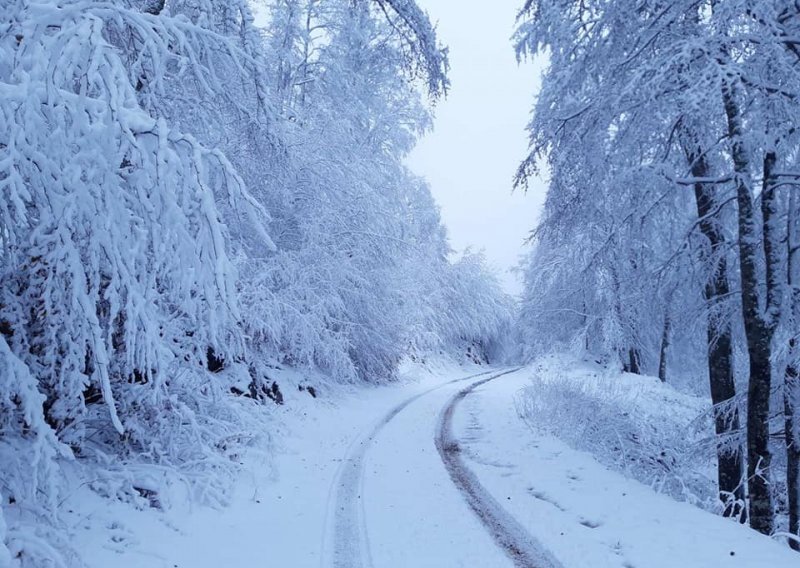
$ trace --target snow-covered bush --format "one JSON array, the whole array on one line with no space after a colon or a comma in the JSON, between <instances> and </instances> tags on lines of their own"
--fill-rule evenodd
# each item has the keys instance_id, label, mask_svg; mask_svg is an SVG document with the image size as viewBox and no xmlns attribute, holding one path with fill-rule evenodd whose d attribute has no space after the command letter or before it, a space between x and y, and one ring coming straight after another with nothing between
<instances>
[{"instance_id":1,"label":"snow-covered bush","mask_svg":"<svg viewBox=\"0 0 800 568\"><path fill-rule=\"evenodd\" d=\"M625 374L607 370L595 364L578 363L569 358L552 356L540 359L534 367L532 382L517 398L518 412L531 428L560 438L574 448L586 451L603 464L674 498L713 510L717 509L716 490L713 478L714 450L704 443L707 437L708 405L703 399L681 393L653 377Z\"/></svg>"}]
</instances>

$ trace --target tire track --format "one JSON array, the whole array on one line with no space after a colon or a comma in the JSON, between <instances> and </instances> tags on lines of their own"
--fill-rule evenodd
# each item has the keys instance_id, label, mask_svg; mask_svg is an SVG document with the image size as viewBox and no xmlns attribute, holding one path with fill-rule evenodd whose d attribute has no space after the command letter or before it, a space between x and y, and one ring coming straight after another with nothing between
<instances>
[{"instance_id":1,"label":"tire track","mask_svg":"<svg viewBox=\"0 0 800 568\"><path fill-rule=\"evenodd\" d=\"M526 529L503 508L480 483L476 476L466 465L462 459L460 447L452 432L452 422L454 413L459 403L478 387L500 377L520 369L513 369L475 382L461 390L452 397L441 413L435 439L436 448L453 482L497 545L509 556L518 568L564 568L541 543L529 534Z\"/></svg>"},{"instance_id":2,"label":"tire track","mask_svg":"<svg viewBox=\"0 0 800 568\"><path fill-rule=\"evenodd\" d=\"M470 380L492 373L497 370L490 370L449 381L426 390L407 399L393 408L372 427L368 433L355 441L348 449L336 475L330 495L323 547L325 551L322 556L323 566L331 565L335 568L372 568L372 562L367 529L364 519L363 501L362 496L364 463L366 455L373 441L387 424L409 405L425 395L449 385ZM332 538L332 551L326 545L329 534ZM512 371L506 371L492 377L504 375ZM333 527L328 526L332 521Z\"/></svg>"}]
</instances>

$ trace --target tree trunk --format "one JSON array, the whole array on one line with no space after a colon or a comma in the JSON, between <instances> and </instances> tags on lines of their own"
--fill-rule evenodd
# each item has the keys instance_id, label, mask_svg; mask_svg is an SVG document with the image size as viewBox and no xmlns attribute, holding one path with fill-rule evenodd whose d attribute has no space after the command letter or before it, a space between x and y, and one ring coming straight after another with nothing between
<instances>
[{"instance_id":1,"label":"tree trunk","mask_svg":"<svg viewBox=\"0 0 800 568\"><path fill-rule=\"evenodd\" d=\"M641 374L641 354L639 349L635 346L636 338L634 333L629 329L628 337L625 337L623 341L617 348L617 353L621 363L623 372L635 374ZM626 319L623 313L621 298L621 285L618 273L616 267L612 263L610 267L611 277L613 286L614 306L614 313L617 319L618 324L621 328L625 327Z\"/></svg>"},{"instance_id":2,"label":"tree trunk","mask_svg":"<svg viewBox=\"0 0 800 568\"><path fill-rule=\"evenodd\" d=\"M628 349L628 363L624 365L624 371L629 373L636 374L641 374L641 357L640 352L636 347L632 347Z\"/></svg>"},{"instance_id":3,"label":"tree trunk","mask_svg":"<svg viewBox=\"0 0 800 568\"><path fill-rule=\"evenodd\" d=\"M663 324L659 355L658 376L662 383L667 383L667 357L670 344L672 323L670 314L672 306L672 291L667 298Z\"/></svg>"},{"instance_id":4,"label":"tree trunk","mask_svg":"<svg viewBox=\"0 0 800 568\"><path fill-rule=\"evenodd\" d=\"M787 461L787 485L789 516L789 532L794 535L800 537L800 439L795 414L796 403L800 398L800 372L795 359L789 363L785 372L784 403ZM796 551L800 551L800 543L794 540L789 540L789 546ZM793 338L790 342L791 352L796 355L797 347L797 340Z\"/></svg>"},{"instance_id":5,"label":"tree trunk","mask_svg":"<svg viewBox=\"0 0 800 568\"><path fill-rule=\"evenodd\" d=\"M741 447L731 447L725 442L740 429L740 419L737 406L732 403L736 395L733 366L732 336L729 320L715 313L721 303L730 293L727 264L725 253L726 242L717 222L711 216L717 203L715 187L711 184L697 183L693 185L699 220L699 229L708 241L710 251L704 260L711 272L704 288L704 298L711 309L707 324L707 358L711 397L714 411L714 420L718 466L718 487L720 500L724 505L724 516L737 517L744 523L745 494L743 480L744 467ZM710 169L706 156L693 140L689 139L683 147L694 178L709 178Z\"/></svg>"},{"instance_id":6,"label":"tree trunk","mask_svg":"<svg viewBox=\"0 0 800 568\"><path fill-rule=\"evenodd\" d=\"M750 160L742 138L742 121L736 98L736 90L732 78L723 84L723 98L734 166L738 212L738 249L739 253L743 320L749 356L749 374L747 420L747 437L749 517L751 527L764 534L772 534L774 525L774 514L770 490L770 475L771 455L769 449L769 409L771 381L771 348L772 330L761 310L758 267L760 242L769 240L757 223L750 177ZM764 171L764 182L768 187L770 171ZM769 196L762 195L762 208L764 200ZM765 158L765 169L769 166Z\"/></svg>"},{"instance_id":7,"label":"tree trunk","mask_svg":"<svg viewBox=\"0 0 800 568\"><path fill-rule=\"evenodd\" d=\"M667 379L667 355L669 346L671 322L668 314L665 318L662 333L659 361L658 376L661 381L662 382L666 383Z\"/></svg>"},{"instance_id":8,"label":"tree trunk","mask_svg":"<svg viewBox=\"0 0 800 568\"><path fill-rule=\"evenodd\" d=\"M800 347L797 334L789 339L789 360L785 371L784 389L785 444L787 455L787 485L789 516L789 532L800 537L800 425L797 421L796 414L797 406L800 402ZM788 259L787 280L790 295L792 331L796 334L800 324L800 200L795 189L791 197L788 218ZM800 543L790 539L789 544L792 549L800 551Z\"/></svg>"}]
</instances>

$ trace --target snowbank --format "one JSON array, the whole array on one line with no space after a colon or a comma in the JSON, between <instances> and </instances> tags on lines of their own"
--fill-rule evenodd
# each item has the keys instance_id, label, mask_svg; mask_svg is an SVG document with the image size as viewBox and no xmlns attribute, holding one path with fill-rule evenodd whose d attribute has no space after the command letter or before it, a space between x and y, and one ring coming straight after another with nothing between
<instances>
[{"instance_id":1,"label":"snowbank","mask_svg":"<svg viewBox=\"0 0 800 568\"><path fill-rule=\"evenodd\" d=\"M592 454L571 448L559 439L531 428L519 417L513 401L532 382L537 385L542 369L531 368L484 385L464 400L463 405L455 414L453 428L468 466L500 505L535 537L566 568L696 568L790 568L798 565L798 556L785 545L736 522L673 499L604 466Z\"/></svg>"},{"instance_id":2,"label":"snowbank","mask_svg":"<svg viewBox=\"0 0 800 568\"><path fill-rule=\"evenodd\" d=\"M534 366L533 384L525 389L517 399L518 411L530 427L537 431L553 435L574 448L588 452L601 463L678 500L691 503L716 512L717 503L714 477L715 457L712 449L705 442L712 427L708 415L710 404L706 399L680 392L655 378L611 371L596 364L560 356L550 356L539 360Z\"/></svg>"}]
</instances>

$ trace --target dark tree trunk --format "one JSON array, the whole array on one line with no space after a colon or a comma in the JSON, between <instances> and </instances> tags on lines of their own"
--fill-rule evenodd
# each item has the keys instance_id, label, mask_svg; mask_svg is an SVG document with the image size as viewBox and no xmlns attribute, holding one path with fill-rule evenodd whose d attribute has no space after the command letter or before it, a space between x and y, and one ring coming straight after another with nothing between
<instances>
[{"instance_id":1,"label":"dark tree trunk","mask_svg":"<svg viewBox=\"0 0 800 568\"><path fill-rule=\"evenodd\" d=\"M765 338L766 334L762 325L750 323L750 336L756 336L752 340L748 337L748 348L750 355L750 379L748 389L747 429L749 514L751 527L764 534L772 534L774 526L774 514L770 490L771 468L771 454L769 450L769 400L771 381L770 355L771 351Z\"/></svg>"},{"instance_id":2,"label":"dark tree trunk","mask_svg":"<svg viewBox=\"0 0 800 568\"><path fill-rule=\"evenodd\" d=\"M756 218L753 192L750 179L750 160L742 139L742 122L736 99L735 85L732 79L723 84L723 99L727 121L736 183L736 195L738 210L738 244L740 267L743 320L749 356L749 370L747 424L747 459L749 514L751 528L765 534L772 534L774 526L774 513L770 490L769 410L771 381L771 349L772 329L761 309L758 268L760 243L771 240L764 231L769 225L769 219L763 219L763 230L759 225ZM767 153L764 164L764 183L766 188L770 187L771 167L774 163L774 154ZM770 189L762 197L762 211L770 207L769 201L775 198ZM772 260L767 249L767 265ZM768 269L767 285L772 284ZM775 291L770 290L767 297L771 299Z\"/></svg>"},{"instance_id":3,"label":"dark tree trunk","mask_svg":"<svg viewBox=\"0 0 800 568\"><path fill-rule=\"evenodd\" d=\"M719 497L724 506L723 516L738 518L741 522L745 522L747 514L745 507L744 465L742 449L738 444L731 446L730 439L740 430L741 425L738 407L733 401L735 397L735 386L733 370L733 356L731 331L728 323L709 324L707 330L708 362L715 431L717 436L718 481Z\"/></svg>"},{"instance_id":4,"label":"dark tree trunk","mask_svg":"<svg viewBox=\"0 0 800 568\"><path fill-rule=\"evenodd\" d=\"M641 374L641 356L640 351L636 348L632 347L628 349L628 363L624 367L624 371L634 374Z\"/></svg>"},{"instance_id":5,"label":"dark tree trunk","mask_svg":"<svg viewBox=\"0 0 800 568\"><path fill-rule=\"evenodd\" d=\"M787 460L787 485L789 516L789 532L794 535L800 537L800 440L798 440L798 426L795 421L795 406L800 396L800 370L796 365L796 361L792 361L787 367L785 374L784 397L784 407ZM790 539L789 544L792 549L800 551L800 543ZM794 338L790 341L791 352L796 354L797 342Z\"/></svg>"},{"instance_id":6,"label":"dark tree trunk","mask_svg":"<svg viewBox=\"0 0 800 568\"><path fill-rule=\"evenodd\" d=\"M667 379L667 356L670 343L671 327L671 319L668 311L665 315L662 331L659 356L658 376L661 381L662 382L666 383Z\"/></svg>"},{"instance_id":7,"label":"dark tree trunk","mask_svg":"<svg viewBox=\"0 0 800 568\"><path fill-rule=\"evenodd\" d=\"M699 229L708 242L709 249L704 260L711 272L704 289L704 297L711 310L707 325L707 358L711 397L714 410L714 420L718 465L718 487L720 499L725 506L723 515L731 517L737 517L744 522L744 512L745 494L743 480L744 466L741 448L726 443L731 436L740 429L740 419L737 406L732 403L736 394L734 381L732 339L730 322L716 313L720 306L730 293L726 255L727 244L716 219L712 217L717 203L715 187L711 184L697 183L693 185L699 220ZM684 149L694 178L709 178L710 168L704 152L690 138Z\"/></svg>"},{"instance_id":8,"label":"dark tree trunk","mask_svg":"<svg viewBox=\"0 0 800 568\"><path fill-rule=\"evenodd\" d=\"M789 533L800 537L800 435L800 428L796 416L797 405L800 400L800 348L797 334L789 339L789 359L784 378L784 392L785 444L787 455L787 485L789 516ZM788 218L788 242L787 282L789 286L793 332L797 333L800 326L800 217L800 198L793 192L790 202ZM789 544L792 549L800 551L800 543L790 539Z\"/></svg>"}]
</instances>

